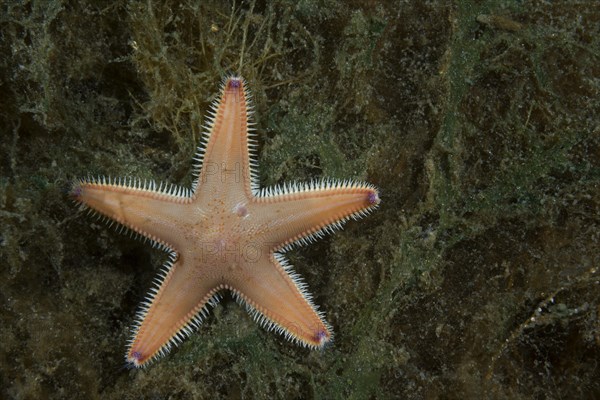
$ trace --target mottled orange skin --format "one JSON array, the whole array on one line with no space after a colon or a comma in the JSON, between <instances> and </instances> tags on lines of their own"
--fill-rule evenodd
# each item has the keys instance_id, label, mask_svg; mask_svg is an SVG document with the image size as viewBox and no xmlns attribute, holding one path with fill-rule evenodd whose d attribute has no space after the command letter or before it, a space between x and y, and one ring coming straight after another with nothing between
<instances>
[{"instance_id":1,"label":"mottled orange skin","mask_svg":"<svg viewBox=\"0 0 600 400\"><path fill-rule=\"evenodd\" d=\"M146 308L140 313L138 325L126 356L127 361L136 366L142 366L159 355L165 353L194 327L193 320L220 289L230 289L252 308L262 323L281 331L289 338L312 348L320 348L332 339L332 332L299 283L282 264L282 256L275 254L295 242L307 238L328 226L365 213L377 206L379 199L376 189L369 184L347 183L321 183L295 190L277 189L261 195L253 184L251 152L252 141L249 137L249 112L244 79L230 76L225 82L208 129L205 150L195 186L189 195L99 180L81 181L75 184L71 194L80 203L171 250L174 260L155 292L149 295Z\"/></svg>"}]
</instances>

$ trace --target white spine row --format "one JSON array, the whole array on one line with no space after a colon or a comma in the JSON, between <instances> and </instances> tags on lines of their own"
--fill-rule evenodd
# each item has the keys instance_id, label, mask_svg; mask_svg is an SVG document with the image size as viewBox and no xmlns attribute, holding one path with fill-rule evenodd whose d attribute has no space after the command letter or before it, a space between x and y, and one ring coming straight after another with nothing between
<instances>
[{"instance_id":1,"label":"white spine row","mask_svg":"<svg viewBox=\"0 0 600 400\"><path fill-rule=\"evenodd\" d=\"M110 186L116 188L131 190L141 192L145 192L153 196L160 195L169 196L173 200L180 202L190 201L192 193L190 189L173 184L164 183L162 182L158 184L153 180L144 179L132 177L115 177L105 176L93 177L91 176L86 179L79 180L79 185L87 185Z\"/></svg>"}]
</instances>

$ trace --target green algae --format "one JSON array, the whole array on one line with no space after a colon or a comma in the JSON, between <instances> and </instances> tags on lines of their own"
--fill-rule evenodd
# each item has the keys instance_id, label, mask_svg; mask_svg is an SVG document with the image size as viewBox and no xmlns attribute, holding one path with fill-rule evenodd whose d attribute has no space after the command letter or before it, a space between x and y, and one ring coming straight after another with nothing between
<instances>
[{"instance_id":1,"label":"green algae","mask_svg":"<svg viewBox=\"0 0 600 400\"><path fill-rule=\"evenodd\" d=\"M0 116L0 320L0 393L7 398L515 398L592 398L600 392L597 375L600 338L598 277L600 225L600 112L600 9L594 4L563 2L356 2L288 1L231 3L182 1L56 2L6 2L1 5ZM363 221L349 223L342 232L288 255L336 331L334 345L321 352L305 351L258 327L227 294L198 332L167 357L143 371L123 370L123 353L134 314L165 256L78 213L65 194L72 178L91 175L133 176L189 184L191 160L208 106L226 72L242 72L252 90L256 111L261 185L323 177L365 179L381 188L382 207Z\"/></svg>"}]
</instances>

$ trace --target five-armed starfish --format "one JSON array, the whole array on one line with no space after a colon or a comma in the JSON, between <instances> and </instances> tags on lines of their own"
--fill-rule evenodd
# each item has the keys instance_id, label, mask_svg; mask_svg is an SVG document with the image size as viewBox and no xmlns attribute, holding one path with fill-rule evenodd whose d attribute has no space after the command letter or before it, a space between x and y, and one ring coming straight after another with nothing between
<instances>
[{"instance_id":1,"label":"five-armed starfish","mask_svg":"<svg viewBox=\"0 0 600 400\"><path fill-rule=\"evenodd\" d=\"M220 290L230 289L237 300L245 305L253 318L268 329L282 333L285 337L310 348L321 348L332 339L332 330L313 303L301 278L292 271L283 254L296 244L304 244L341 227L348 219L363 216L379 205L378 189L369 184L346 181L327 180L259 189L250 116L249 96L243 78L234 76L224 79L219 100L214 103L204 135L196 156L195 180L191 189L157 184L153 182L104 178L80 180L73 185L71 195L78 202L148 239L156 246L169 251L170 257L137 315L133 336L129 343L125 360L137 368L167 352L197 329L207 311L207 306L217 304Z\"/></svg>"}]
</instances>

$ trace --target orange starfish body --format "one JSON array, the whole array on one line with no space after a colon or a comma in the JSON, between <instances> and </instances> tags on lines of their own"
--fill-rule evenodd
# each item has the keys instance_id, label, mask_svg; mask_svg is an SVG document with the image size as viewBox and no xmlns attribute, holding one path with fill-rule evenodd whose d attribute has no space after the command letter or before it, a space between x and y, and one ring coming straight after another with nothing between
<instances>
[{"instance_id":1,"label":"orange starfish body","mask_svg":"<svg viewBox=\"0 0 600 400\"><path fill-rule=\"evenodd\" d=\"M332 340L332 330L313 302L301 278L292 271L283 254L296 244L304 244L341 227L348 219L364 216L379 205L378 189L369 184L328 180L260 189L257 178L257 164L253 155L255 144L249 119L251 113L245 81L240 77L226 77L222 87L219 100L214 102L207 126L196 156L195 179L191 190L182 187L157 185L153 182L104 178L78 180L72 187L71 196L80 204L148 239L156 246L169 252L170 257L138 313L126 356L127 362L136 367L144 366L178 344L198 328L210 305L214 306L219 300L219 290L231 290L237 301L245 305L253 318L268 329L282 333L286 338L310 348L321 348Z\"/></svg>"}]
</instances>

